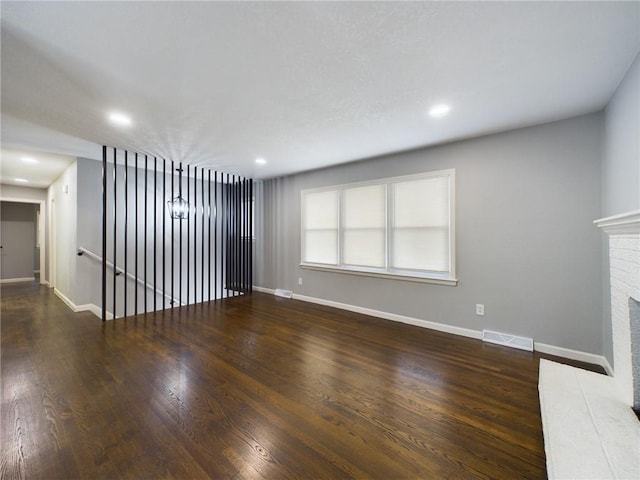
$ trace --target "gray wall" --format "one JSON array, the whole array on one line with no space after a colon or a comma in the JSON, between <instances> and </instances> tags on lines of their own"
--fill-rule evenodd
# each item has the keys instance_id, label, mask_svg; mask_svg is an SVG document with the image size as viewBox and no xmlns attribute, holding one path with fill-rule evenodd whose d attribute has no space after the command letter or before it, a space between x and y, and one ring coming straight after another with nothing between
<instances>
[{"instance_id":1,"label":"gray wall","mask_svg":"<svg viewBox=\"0 0 640 480\"><path fill-rule=\"evenodd\" d=\"M27 203L3 202L0 205L0 242L3 247L0 251L1 262L0 267L0 278L4 280L34 277L34 260L36 240L36 211L40 206Z\"/></svg>"},{"instance_id":2,"label":"gray wall","mask_svg":"<svg viewBox=\"0 0 640 480\"><path fill-rule=\"evenodd\" d=\"M610 216L640 209L640 56L637 56L605 110L603 182L603 216Z\"/></svg>"},{"instance_id":3,"label":"gray wall","mask_svg":"<svg viewBox=\"0 0 640 480\"><path fill-rule=\"evenodd\" d=\"M640 209L640 54L634 60L606 108L604 116L603 175L603 204L602 217L620 214ZM603 252L603 317L603 342L604 354L613 367L613 353L608 252L607 237L603 234L605 245Z\"/></svg>"},{"instance_id":4,"label":"gray wall","mask_svg":"<svg viewBox=\"0 0 640 480\"><path fill-rule=\"evenodd\" d=\"M78 199L77 214L78 231L77 236L77 248L83 247L101 256L102 252L102 167L101 162L79 158L77 162L78 176L77 195ZM101 306L101 268L100 263L87 258L76 257L78 276L84 279L78 286L77 297L77 305L92 304Z\"/></svg>"},{"instance_id":5,"label":"gray wall","mask_svg":"<svg viewBox=\"0 0 640 480\"><path fill-rule=\"evenodd\" d=\"M416 151L405 152L331 168L265 181L259 222L260 261L256 266L256 285L271 288L284 288L300 294L476 330L486 328L534 338L538 342L598 354L602 354L602 238L591 222L601 214L601 164L602 114L592 114L571 119ZM302 189L443 169L456 168L456 229L458 286L451 287L300 269L300 193ZM475 303L486 304L486 316L475 316ZM297 286L297 277L303 277L303 286Z\"/></svg>"}]
</instances>

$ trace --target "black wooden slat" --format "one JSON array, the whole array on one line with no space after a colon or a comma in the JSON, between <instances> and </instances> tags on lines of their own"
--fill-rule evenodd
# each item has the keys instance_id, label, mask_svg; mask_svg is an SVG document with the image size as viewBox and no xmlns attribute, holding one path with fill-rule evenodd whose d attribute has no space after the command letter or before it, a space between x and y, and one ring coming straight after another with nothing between
<instances>
[{"instance_id":1,"label":"black wooden slat","mask_svg":"<svg viewBox=\"0 0 640 480\"><path fill-rule=\"evenodd\" d=\"M187 231L186 236L186 246L187 250L186 255L186 304L189 305L190 303L190 273L189 269L190 265L190 208L189 208L187 213L186 222ZM187 167L186 184L187 188L186 199L190 207L192 200L190 194L190 184L189 179L190 171L190 167L187 163Z\"/></svg>"},{"instance_id":2,"label":"black wooden slat","mask_svg":"<svg viewBox=\"0 0 640 480\"><path fill-rule=\"evenodd\" d=\"M138 311L138 262L139 264L138 255L138 240L139 236L138 225L138 210L139 206L138 197L138 154L135 152L134 164L135 162L135 180L134 184L135 188L135 215L134 256L134 275L135 279L134 288L134 315L137 315Z\"/></svg>"},{"instance_id":3,"label":"black wooden slat","mask_svg":"<svg viewBox=\"0 0 640 480\"><path fill-rule=\"evenodd\" d=\"M171 261L170 265L171 279L171 303L172 309L174 306L175 293L174 284L175 273L174 270L175 263L174 254L174 247L175 227L175 223L172 217L171 222ZM172 159L171 164L171 200L173 201L175 195L174 188L174 181L175 163Z\"/></svg>"},{"instance_id":4,"label":"black wooden slat","mask_svg":"<svg viewBox=\"0 0 640 480\"><path fill-rule=\"evenodd\" d=\"M117 213L117 171L116 167L117 161L116 157L117 155L117 151L114 147L113 152L113 262L113 295L112 302L113 308L112 315L113 319L117 318L116 306L117 290Z\"/></svg>"},{"instance_id":5,"label":"black wooden slat","mask_svg":"<svg viewBox=\"0 0 640 480\"><path fill-rule=\"evenodd\" d=\"M107 147L103 145L102 170L102 273L102 321L106 321L106 311L107 301L106 290L107 280L106 276L107 266L106 264L107 248L107 173Z\"/></svg>"},{"instance_id":6,"label":"black wooden slat","mask_svg":"<svg viewBox=\"0 0 640 480\"><path fill-rule=\"evenodd\" d=\"M167 216L164 207L166 200L166 159L163 159L162 189L162 196L160 210L162 217L162 309L165 309L166 305L166 218Z\"/></svg>"},{"instance_id":7,"label":"black wooden slat","mask_svg":"<svg viewBox=\"0 0 640 480\"><path fill-rule=\"evenodd\" d=\"M181 219L179 222L179 259L178 263L179 273L179 301L180 307L182 304L182 268L182 264L183 248L182 244L183 230L183 222ZM180 162L179 167L179 195L182 199L182 162Z\"/></svg>"},{"instance_id":8,"label":"black wooden slat","mask_svg":"<svg viewBox=\"0 0 640 480\"><path fill-rule=\"evenodd\" d=\"M144 167L145 165L144 190L144 219L143 252L144 280L144 286L143 290L144 298L144 313L146 314L148 310L148 298L147 285L148 281L147 254L148 223L147 219L148 215L148 156L145 154L145 160Z\"/></svg>"},{"instance_id":9,"label":"black wooden slat","mask_svg":"<svg viewBox=\"0 0 640 480\"><path fill-rule=\"evenodd\" d=\"M154 157L153 183L154 193L153 218L153 308L155 312L157 309L157 157Z\"/></svg>"},{"instance_id":10,"label":"black wooden slat","mask_svg":"<svg viewBox=\"0 0 640 480\"><path fill-rule=\"evenodd\" d=\"M204 271L205 247L205 183L205 179L204 170L201 170L201 204L202 208L201 217L201 267L200 271L201 287L201 302L205 302L204 290L205 286L204 277L205 269Z\"/></svg>"},{"instance_id":11,"label":"black wooden slat","mask_svg":"<svg viewBox=\"0 0 640 480\"><path fill-rule=\"evenodd\" d=\"M193 244L194 248L193 255L194 262L193 263L193 281L194 299L193 304L197 303L197 237L198 239L197 232L197 172L197 167L194 167L194 176L193 199L194 224L193 233Z\"/></svg>"},{"instance_id":12,"label":"black wooden slat","mask_svg":"<svg viewBox=\"0 0 640 480\"><path fill-rule=\"evenodd\" d=\"M124 154L124 226L123 224L124 232L124 264L123 268L124 274L123 283L124 287L123 302L123 316L127 317L127 276L128 242L128 234L127 230L128 224L128 153L125 149Z\"/></svg>"}]
</instances>

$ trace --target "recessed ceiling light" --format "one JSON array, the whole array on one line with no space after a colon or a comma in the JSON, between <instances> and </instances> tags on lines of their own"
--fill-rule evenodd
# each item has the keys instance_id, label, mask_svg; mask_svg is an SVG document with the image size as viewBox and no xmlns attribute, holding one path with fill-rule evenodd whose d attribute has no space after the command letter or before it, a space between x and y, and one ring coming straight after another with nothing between
<instances>
[{"instance_id":1,"label":"recessed ceiling light","mask_svg":"<svg viewBox=\"0 0 640 480\"><path fill-rule=\"evenodd\" d=\"M14 181L21 183L28 183L28 180L23 178L14 178Z\"/></svg>"},{"instance_id":2,"label":"recessed ceiling light","mask_svg":"<svg viewBox=\"0 0 640 480\"><path fill-rule=\"evenodd\" d=\"M257 158L255 161L255 163L259 165L263 165L267 163L267 161L263 158Z\"/></svg>"},{"instance_id":3,"label":"recessed ceiling light","mask_svg":"<svg viewBox=\"0 0 640 480\"><path fill-rule=\"evenodd\" d=\"M118 112L111 112L107 115L109 120L113 125L127 127L132 125L132 120L128 115Z\"/></svg>"},{"instance_id":4,"label":"recessed ceiling light","mask_svg":"<svg viewBox=\"0 0 640 480\"><path fill-rule=\"evenodd\" d=\"M28 157L26 156L21 158L21 160L25 163L31 164L35 164L38 163L38 160L32 157Z\"/></svg>"},{"instance_id":5,"label":"recessed ceiling light","mask_svg":"<svg viewBox=\"0 0 640 480\"><path fill-rule=\"evenodd\" d=\"M430 116L437 118L445 116L450 110L451 109L449 105L443 104L439 104L434 106L428 112Z\"/></svg>"}]
</instances>

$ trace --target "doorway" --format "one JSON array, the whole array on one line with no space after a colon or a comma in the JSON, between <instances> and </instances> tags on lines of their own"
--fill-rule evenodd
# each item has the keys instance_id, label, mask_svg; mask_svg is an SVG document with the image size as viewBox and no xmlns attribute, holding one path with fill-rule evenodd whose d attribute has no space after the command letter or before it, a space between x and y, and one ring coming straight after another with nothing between
<instances>
[{"instance_id":1,"label":"doorway","mask_svg":"<svg viewBox=\"0 0 640 480\"><path fill-rule=\"evenodd\" d=\"M9 198L0 198L0 283L31 282L36 280L42 284L46 284L46 267L45 258L46 252L45 221L45 201Z\"/></svg>"}]
</instances>

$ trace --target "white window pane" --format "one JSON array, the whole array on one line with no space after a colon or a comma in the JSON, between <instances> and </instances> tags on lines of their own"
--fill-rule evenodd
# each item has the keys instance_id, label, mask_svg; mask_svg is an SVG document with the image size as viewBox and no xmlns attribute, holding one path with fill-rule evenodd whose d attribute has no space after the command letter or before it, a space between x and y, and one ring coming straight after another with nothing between
<instances>
[{"instance_id":1,"label":"white window pane","mask_svg":"<svg viewBox=\"0 0 640 480\"><path fill-rule=\"evenodd\" d=\"M344 232L343 255L343 263L349 265L358 266L379 267L381 268L385 266L385 233L384 229L351 229Z\"/></svg>"},{"instance_id":2,"label":"white window pane","mask_svg":"<svg viewBox=\"0 0 640 480\"><path fill-rule=\"evenodd\" d=\"M305 219L305 229L338 229L338 207L339 191L325 191L325 192L306 193L304 197Z\"/></svg>"},{"instance_id":3,"label":"white window pane","mask_svg":"<svg viewBox=\"0 0 640 480\"><path fill-rule=\"evenodd\" d=\"M304 234L305 242L304 251L304 262L338 265L338 213L339 191L334 191L307 193L304 197L304 207L305 229Z\"/></svg>"},{"instance_id":4,"label":"white window pane","mask_svg":"<svg viewBox=\"0 0 640 480\"><path fill-rule=\"evenodd\" d=\"M449 270L449 251L448 228L402 228L393 230L393 238L392 267L399 269L412 269L445 272Z\"/></svg>"},{"instance_id":5,"label":"white window pane","mask_svg":"<svg viewBox=\"0 0 640 480\"><path fill-rule=\"evenodd\" d=\"M385 195L386 189L385 185L375 185L371 186L354 188L345 190L343 194L344 208L344 226L346 229L357 228L383 228L385 224Z\"/></svg>"},{"instance_id":6,"label":"white window pane","mask_svg":"<svg viewBox=\"0 0 640 480\"><path fill-rule=\"evenodd\" d=\"M386 208L386 185L374 185L370 186L347 189L343 192L343 210L344 214L343 227L343 263L349 265L381 268L385 266L385 230Z\"/></svg>"},{"instance_id":7,"label":"white window pane","mask_svg":"<svg viewBox=\"0 0 640 480\"><path fill-rule=\"evenodd\" d=\"M326 230L307 230L305 233L305 262L314 263L319 263L337 265L337 229L333 230L328 229Z\"/></svg>"},{"instance_id":8,"label":"white window pane","mask_svg":"<svg viewBox=\"0 0 640 480\"><path fill-rule=\"evenodd\" d=\"M435 177L420 180L396 183L393 187L394 195L394 224L395 228L437 226L443 227L449 224L449 177Z\"/></svg>"}]
</instances>

